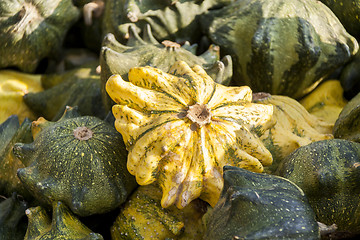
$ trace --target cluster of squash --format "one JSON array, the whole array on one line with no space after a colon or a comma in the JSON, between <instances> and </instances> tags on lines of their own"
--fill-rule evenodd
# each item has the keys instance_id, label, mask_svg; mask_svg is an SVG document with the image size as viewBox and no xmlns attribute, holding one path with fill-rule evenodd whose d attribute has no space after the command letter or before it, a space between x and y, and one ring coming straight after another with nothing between
<instances>
[{"instance_id":1,"label":"cluster of squash","mask_svg":"<svg viewBox=\"0 0 360 240\"><path fill-rule=\"evenodd\" d=\"M360 5L359 1L275 0L66 0L42 1L32 0L6 1L0 4L0 239L294 239L348 239L360 236L360 82L359 23Z\"/></svg>"}]
</instances>

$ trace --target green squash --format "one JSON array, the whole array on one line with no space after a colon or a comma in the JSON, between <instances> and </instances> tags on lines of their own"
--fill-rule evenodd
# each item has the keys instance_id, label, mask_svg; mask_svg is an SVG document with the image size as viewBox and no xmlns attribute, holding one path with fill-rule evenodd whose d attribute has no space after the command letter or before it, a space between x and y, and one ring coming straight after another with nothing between
<instances>
[{"instance_id":1,"label":"green squash","mask_svg":"<svg viewBox=\"0 0 360 240\"><path fill-rule=\"evenodd\" d=\"M30 128L31 126L31 121L26 118L20 126L19 122L19 118L15 115L11 115L5 122L0 125L0 195L11 196L13 192L16 192L24 197L25 199L30 200L32 196L22 184L17 176L17 169L24 167L23 163L17 159L12 152L14 144L18 142L29 143L33 141Z\"/></svg>"},{"instance_id":2,"label":"green squash","mask_svg":"<svg viewBox=\"0 0 360 240\"><path fill-rule=\"evenodd\" d=\"M305 193L310 203L316 214L317 221L321 222L328 225L336 224L339 231L347 231L355 233L360 233L360 144L355 142L341 139L334 139L315 142L297 149L285 159L277 174L286 178L298 185Z\"/></svg>"},{"instance_id":3,"label":"green squash","mask_svg":"<svg viewBox=\"0 0 360 240\"><path fill-rule=\"evenodd\" d=\"M126 169L126 162L127 152L121 136L112 125L98 118L90 116L81 117L74 109L67 109L63 116L56 122L50 122L41 117L32 123L32 133L34 137L34 142L28 144L18 143L14 145L14 154L24 163L25 168L18 169L17 174L21 181L39 201L45 204L49 204L53 201L62 201L69 206L74 213L80 216L86 216L108 212L114 209L124 202L128 196L136 186L135 180Z\"/></svg>"},{"instance_id":4,"label":"green squash","mask_svg":"<svg viewBox=\"0 0 360 240\"><path fill-rule=\"evenodd\" d=\"M108 33L113 33L119 41L123 42L129 37L128 26L135 26L139 29L143 29L146 24L149 24L153 30L155 38L159 40L170 40L178 42L190 41L191 42L197 42L201 36L201 30L199 22L199 16L211 8L224 6L232 1L230 0L204 0L200 1L194 0L164 0L160 1L144 0L107 0L104 9L103 29L104 35Z\"/></svg>"},{"instance_id":5,"label":"green squash","mask_svg":"<svg viewBox=\"0 0 360 240\"><path fill-rule=\"evenodd\" d=\"M356 96L345 105L334 125L333 133L336 139L337 138L346 139L351 141L360 142L360 94L359 92Z\"/></svg>"},{"instance_id":6,"label":"green squash","mask_svg":"<svg viewBox=\"0 0 360 240\"><path fill-rule=\"evenodd\" d=\"M3 200L1 195L0 198L0 240L23 240L25 235L26 229L26 222L24 218L25 216L25 211L27 207L27 203L22 200L21 201L19 196L15 193L13 193L12 196Z\"/></svg>"},{"instance_id":7,"label":"green squash","mask_svg":"<svg viewBox=\"0 0 360 240\"><path fill-rule=\"evenodd\" d=\"M85 239L90 240L102 240L103 238L100 234L92 232L91 230L82 223L77 218L68 208L64 203L59 201L52 204L53 210L51 219L44 208L40 206L36 207L28 208L25 212L28 218L29 222L24 240L81 240Z\"/></svg>"},{"instance_id":8,"label":"green squash","mask_svg":"<svg viewBox=\"0 0 360 240\"><path fill-rule=\"evenodd\" d=\"M360 36L360 2L357 0L320 0L331 9L339 19L349 33L353 35L354 37L359 38Z\"/></svg>"},{"instance_id":9,"label":"green squash","mask_svg":"<svg viewBox=\"0 0 360 240\"><path fill-rule=\"evenodd\" d=\"M102 101L100 75L96 72L96 68L98 65L98 61L94 61L72 70L67 71L62 74L47 74L42 76L41 80L43 85L52 87L37 93L27 93L23 98L27 106L38 115L50 120L56 121L61 117L67 105L68 106L77 106L80 114L83 115L95 116L102 119L106 116L107 112Z\"/></svg>"},{"instance_id":10,"label":"green squash","mask_svg":"<svg viewBox=\"0 0 360 240\"><path fill-rule=\"evenodd\" d=\"M219 202L204 217L206 228L204 239L220 240L239 239L320 239L318 224L315 220L315 215L308 202L302 190L294 184L286 179L272 175L251 172L247 170L231 166L225 166L223 171L224 185Z\"/></svg>"},{"instance_id":11,"label":"green squash","mask_svg":"<svg viewBox=\"0 0 360 240\"><path fill-rule=\"evenodd\" d=\"M170 68L176 61L181 60L185 61L190 66L198 65L202 66L215 81L224 85L228 85L232 77L232 60L229 55L225 56L220 62L220 51L219 46L211 45L208 50L199 56L195 55L197 46L188 44L188 42L183 45L169 41L158 42L153 36L149 24L144 30L143 38L140 37L133 28L130 28L130 36L126 45L119 43L113 34L109 34L104 38L103 45L100 56L102 90L103 102L109 111L114 103L107 94L105 89L105 85L110 76L118 73L123 79L128 80L127 74L132 67L153 66L163 71L168 72Z\"/></svg>"},{"instance_id":12,"label":"green squash","mask_svg":"<svg viewBox=\"0 0 360 240\"><path fill-rule=\"evenodd\" d=\"M71 0L54 0L50 1L34 0L21 0L17 1L5 0L0 2L0 11L1 15L0 22L0 54L0 68L12 67L16 67L25 72L34 72L42 59L47 58L56 58L59 54L63 41L68 30L77 20L80 15L79 11L73 4Z\"/></svg>"},{"instance_id":13,"label":"green squash","mask_svg":"<svg viewBox=\"0 0 360 240\"><path fill-rule=\"evenodd\" d=\"M111 228L111 232L112 240L126 239L130 240L141 239L147 239L151 240L156 239L181 239L185 240L190 239L202 239L204 228L202 221L202 217L206 210L206 203L199 199L193 201L187 206L180 210L174 206L167 208L162 208L160 203L162 194L161 189L153 184L151 185L141 186L134 192L126 203L122 207L119 215Z\"/></svg>"},{"instance_id":14,"label":"green squash","mask_svg":"<svg viewBox=\"0 0 360 240\"><path fill-rule=\"evenodd\" d=\"M235 2L221 9L212 11L203 16L203 28L207 29L209 37L214 44L219 45L224 53L232 55L234 62L234 83L241 85L248 85L256 92L266 92L276 95L285 95L297 99L314 89L319 82L328 74L348 61L358 50L359 46L355 38L348 34L340 22L330 9L319 1L311 0L275 0L271 1L265 0L244 0Z\"/></svg>"}]
</instances>

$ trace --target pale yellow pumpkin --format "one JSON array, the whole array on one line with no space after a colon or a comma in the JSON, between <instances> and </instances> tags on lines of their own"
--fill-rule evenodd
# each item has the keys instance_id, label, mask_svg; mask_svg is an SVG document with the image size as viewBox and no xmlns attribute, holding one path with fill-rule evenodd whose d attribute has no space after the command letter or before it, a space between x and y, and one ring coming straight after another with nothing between
<instances>
[{"instance_id":1,"label":"pale yellow pumpkin","mask_svg":"<svg viewBox=\"0 0 360 240\"><path fill-rule=\"evenodd\" d=\"M273 105L252 103L252 91L248 86L236 87L228 87L215 83L199 65L190 68L183 60L174 64L168 73L152 67L141 67L130 69L128 76L129 82L125 81L118 75L114 75L107 80L106 89L109 95L117 104L113 106L112 110L116 119L115 127L122 135L129 152L127 166L130 173L136 176L137 181L141 186L156 182L161 186L163 193L161 203L164 208L174 204L179 208L183 208L194 199L199 197L214 206L218 199L223 186L222 169L224 165L238 166L256 172L263 172L263 166L272 164L272 155L257 136L274 124L272 117L273 111Z\"/></svg>"},{"instance_id":2,"label":"pale yellow pumpkin","mask_svg":"<svg viewBox=\"0 0 360 240\"><path fill-rule=\"evenodd\" d=\"M29 92L38 92L43 90L41 83L41 75L27 74L15 71L9 70L1 70L0 73L0 123L4 122L9 116L14 115L18 115L19 121L22 122L26 116L27 117L33 120L36 118L35 114L27 107L23 100L24 95Z\"/></svg>"}]
</instances>

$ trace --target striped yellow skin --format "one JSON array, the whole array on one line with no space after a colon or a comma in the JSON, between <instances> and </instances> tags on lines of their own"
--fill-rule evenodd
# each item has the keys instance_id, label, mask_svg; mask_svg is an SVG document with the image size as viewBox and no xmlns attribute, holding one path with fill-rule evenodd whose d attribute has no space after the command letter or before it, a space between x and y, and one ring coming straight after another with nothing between
<instances>
[{"instance_id":1,"label":"striped yellow skin","mask_svg":"<svg viewBox=\"0 0 360 240\"><path fill-rule=\"evenodd\" d=\"M248 86L236 87L228 87L215 83L200 66L189 67L185 62L181 61L175 63L167 73L152 67L140 67L131 69L128 74L129 82L125 81L118 75L111 76L107 82L106 89L109 95L117 104L113 106L112 110L116 119L115 127L122 135L129 152L127 166L130 173L136 176L137 182L141 185L146 185L157 181L163 191L161 203L164 208L174 204L179 208L183 208L191 201L199 197L214 206L218 199L223 186L222 169L224 165L238 166L256 172L263 172L263 166L272 164L272 157L270 153L252 130L263 132L273 125L273 107L269 104L251 103L252 97L252 91ZM204 123L196 123L189 114L190 110L198 106L205 107L209 112L208 121Z\"/></svg>"}]
</instances>

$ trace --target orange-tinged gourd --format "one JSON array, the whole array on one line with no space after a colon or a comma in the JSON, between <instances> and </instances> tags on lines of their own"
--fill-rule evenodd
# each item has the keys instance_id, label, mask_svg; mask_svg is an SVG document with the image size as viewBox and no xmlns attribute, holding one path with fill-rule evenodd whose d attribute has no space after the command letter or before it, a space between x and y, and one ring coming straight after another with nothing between
<instances>
[{"instance_id":1,"label":"orange-tinged gourd","mask_svg":"<svg viewBox=\"0 0 360 240\"><path fill-rule=\"evenodd\" d=\"M260 140L258 134L263 132L274 124L272 119L273 109L271 104L252 103L252 91L248 86L236 87L226 87L213 81L200 66L196 65L191 68L183 61L177 61L167 73L152 67L144 67L132 68L128 75L129 82L125 81L118 75L114 75L107 80L106 89L109 95L117 104L113 106L112 110L116 119L115 127L122 135L129 152L127 166L130 173L136 176L137 182L141 185L147 185L156 182L160 185L163 191L161 204L164 208L174 204L179 208L183 208L194 199L199 197L213 206L216 204L223 186L222 169L224 165L236 166L256 172L263 172L263 166L272 164L272 155Z\"/></svg>"},{"instance_id":2,"label":"orange-tinged gourd","mask_svg":"<svg viewBox=\"0 0 360 240\"><path fill-rule=\"evenodd\" d=\"M42 75L28 74L10 70L1 70L0 73L0 123L4 122L9 116L14 115L18 115L20 123L24 120L25 117L32 119L36 118L35 114L27 107L23 100L24 95L29 92L39 92L43 90L40 79Z\"/></svg>"}]
</instances>

